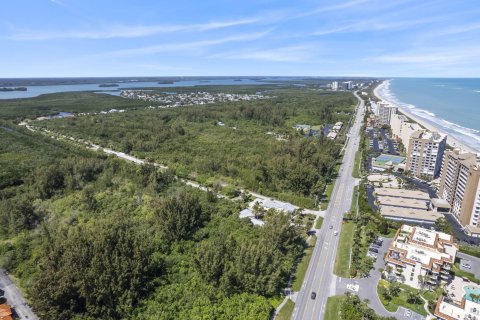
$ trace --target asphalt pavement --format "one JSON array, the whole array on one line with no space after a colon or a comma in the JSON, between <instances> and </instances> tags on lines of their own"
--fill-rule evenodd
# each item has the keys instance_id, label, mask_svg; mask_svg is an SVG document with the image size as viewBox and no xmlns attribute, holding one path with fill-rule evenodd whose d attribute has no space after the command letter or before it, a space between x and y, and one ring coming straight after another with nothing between
<instances>
[{"instance_id":1,"label":"asphalt pavement","mask_svg":"<svg viewBox=\"0 0 480 320\"><path fill-rule=\"evenodd\" d=\"M7 302L12 308L18 319L25 319L34 320L39 319L33 312L24 299L18 289L11 280L5 270L0 268L0 289L4 290L4 295L7 300Z\"/></svg>"},{"instance_id":2,"label":"asphalt pavement","mask_svg":"<svg viewBox=\"0 0 480 320\"><path fill-rule=\"evenodd\" d=\"M364 102L355 94L359 102L357 106L355 121L349 132L342 164L339 171L339 176L336 181L324 219L316 245L301 289L297 296L294 310L292 315L292 319L323 319L325 311L326 304L328 297L335 294L336 278L333 274L333 270L338 246L339 233L341 232L342 218L344 213L350 210L355 180L352 175L355 156L360 140L360 130L364 112ZM311 299L311 293L316 291L316 299ZM331 224L333 229L328 229ZM334 232L338 232L337 237Z\"/></svg>"},{"instance_id":3,"label":"asphalt pavement","mask_svg":"<svg viewBox=\"0 0 480 320\"><path fill-rule=\"evenodd\" d=\"M460 263L460 269L467 272L474 274L476 278L480 279L480 258L468 255L464 253L458 252L457 253L457 257L464 263ZM464 267L463 264L469 265L469 269L468 267Z\"/></svg>"}]
</instances>

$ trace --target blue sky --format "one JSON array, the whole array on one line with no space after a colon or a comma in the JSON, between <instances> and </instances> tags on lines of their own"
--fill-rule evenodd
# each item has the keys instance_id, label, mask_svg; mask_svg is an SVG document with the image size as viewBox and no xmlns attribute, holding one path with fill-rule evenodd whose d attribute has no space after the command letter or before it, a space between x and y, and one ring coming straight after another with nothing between
<instances>
[{"instance_id":1,"label":"blue sky","mask_svg":"<svg viewBox=\"0 0 480 320\"><path fill-rule=\"evenodd\" d=\"M480 8L478 0L433 1L425 0L340 0L336 1L232 0L161 1L65 0L3 0L0 12L0 77L112 76L261 75L347 76L375 76L480 77Z\"/></svg>"}]
</instances>

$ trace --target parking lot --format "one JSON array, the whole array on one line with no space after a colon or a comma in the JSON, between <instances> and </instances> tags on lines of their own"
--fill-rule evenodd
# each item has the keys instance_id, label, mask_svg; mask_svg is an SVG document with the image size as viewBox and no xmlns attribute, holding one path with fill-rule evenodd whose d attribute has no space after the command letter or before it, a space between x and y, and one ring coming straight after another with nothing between
<instances>
[{"instance_id":1,"label":"parking lot","mask_svg":"<svg viewBox=\"0 0 480 320\"><path fill-rule=\"evenodd\" d=\"M460 269L467 272L471 273L475 275L475 277L480 278L480 258L475 257L464 254L459 252L458 254L457 252L457 257L460 258Z\"/></svg>"},{"instance_id":2,"label":"parking lot","mask_svg":"<svg viewBox=\"0 0 480 320\"><path fill-rule=\"evenodd\" d=\"M369 139L369 146L372 154L376 154L383 153L394 155L399 155L398 146L396 142L391 139L387 130L385 129L371 128L367 130L367 136Z\"/></svg>"}]
</instances>

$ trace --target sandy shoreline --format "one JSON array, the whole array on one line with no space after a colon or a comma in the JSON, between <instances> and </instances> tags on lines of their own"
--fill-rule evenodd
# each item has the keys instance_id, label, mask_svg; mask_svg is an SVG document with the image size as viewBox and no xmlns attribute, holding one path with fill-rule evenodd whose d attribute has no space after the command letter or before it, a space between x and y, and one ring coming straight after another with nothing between
<instances>
[{"instance_id":1,"label":"sandy shoreline","mask_svg":"<svg viewBox=\"0 0 480 320\"><path fill-rule=\"evenodd\" d=\"M474 153L480 152L469 146L463 142L449 135L440 128L435 127L435 126L421 118L413 114L404 108L402 108L397 105L392 101L387 98L382 96L379 92L388 82L390 80L385 80L379 85L374 89L374 95L378 98L398 107L399 112L400 112L413 120L430 131L434 131L442 133L447 135L447 144L452 147L462 149L462 150Z\"/></svg>"}]
</instances>

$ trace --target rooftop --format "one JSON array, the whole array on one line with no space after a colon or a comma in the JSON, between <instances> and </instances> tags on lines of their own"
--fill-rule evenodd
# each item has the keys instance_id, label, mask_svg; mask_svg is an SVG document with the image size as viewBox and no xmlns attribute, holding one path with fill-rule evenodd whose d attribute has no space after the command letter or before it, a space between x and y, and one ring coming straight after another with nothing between
<instances>
[{"instance_id":1,"label":"rooftop","mask_svg":"<svg viewBox=\"0 0 480 320\"><path fill-rule=\"evenodd\" d=\"M433 132L425 130L418 130L414 132L413 132L411 136L412 139L417 139L428 140L431 142L439 142L442 140L446 139L446 135L445 134L441 134L437 132Z\"/></svg>"},{"instance_id":2,"label":"rooftop","mask_svg":"<svg viewBox=\"0 0 480 320\"><path fill-rule=\"evenodd\" d=\"M411 264L415 262L420 263L427 268L433 269L433 262L442 265L444 262L453 263L457 252L457 247L453 242L453 237L447 234L419 227L415 227L408 225L403 225L395 237L389 249L390 255L392 251L397 255L396 259Z\"/></svg>"},{"instance_id":3,"label":"rooftop","mask_svg":"<svg viewBox=\"0 0 480 320\"><path fill-rule=\"evenodd\" d=\"M427 201L431 199L428 193L422 191L414 190L399 189L387 188L375 188L375 194L378 196L399 197L404 198L408 198Z\"/></svg>"},{"instance_id":4,"label":"rooftop","mask_svg":"<svg viewBox=\"0 0 480 320\"><path fill-rule=\"evenodd\" d=\"M434 207L441 208L450 209L451 207L451 206L448 202L448 201L442 198L432 198L431 201Z\"/></svg>"},{"instance_id":5,"label":"rooftop","mask_svg":"<svg viewBox=\"0 0 480 320\"><path fill-rule=\"evenodd\" d=\"M239 216L241 218L254 217L254 215L251 209L249 208L247 208L240 211Z\"/></svg>"},{"instance_id":6,"label":"rooftop","mask_svg":"<svg viewBox=\"0 0 480 320\"><path fill-rule=\"evenodd\" d=\"M267 209L271 209L282 210L290 213L294 211L296 208L296 207L289 203L284 202L276 200L272 200L266 199L268 200L263 200L261 203L262 206Z\"/></svg>"},{"instance_id":7,"label":"rooftop","mask_svg":"<svg viewBox=\"0 0 480 320\"><path fill-rule=\"evenodd\" d=\"M415 220L433 223L443 216L443 215L435 211L422 210L420 209L403 208L388 206L382 206L380 209L380 213L382 216L389 217L393 218L397 220L408 220L410 221Z\"/></svg>"},{"instance_id":8,"label":"rooftop","mask_svg":"<svg viewBox=\"0 0 480 320\"><path fill-rule=\"evenodd\" d=\"M425 200L414 199L397 197L383 196L378 196L377 198L377 202L379 203L381 207L385 206L400 207L427 210L428 206Z\"/></svg>"}]
</instances>

